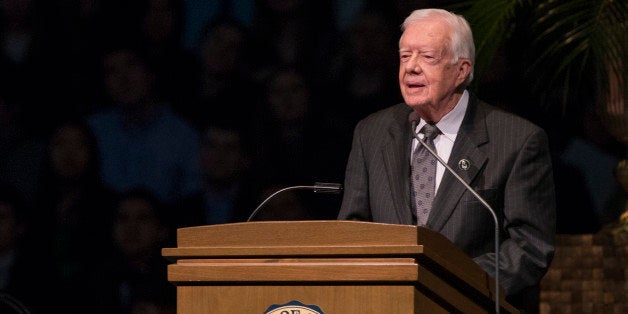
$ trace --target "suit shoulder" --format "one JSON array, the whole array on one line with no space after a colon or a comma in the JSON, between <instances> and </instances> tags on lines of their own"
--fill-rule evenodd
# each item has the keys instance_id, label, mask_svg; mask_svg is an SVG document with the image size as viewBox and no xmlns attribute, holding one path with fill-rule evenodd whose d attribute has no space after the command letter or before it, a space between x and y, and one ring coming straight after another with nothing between
<instances>
[{"instance_id":1,"label":"suit shoulder","mask_svg":"<svg viewBox=\"0 0 628 314\"><path fill-rule=\"evenodd\" d=\"M362 120L358 122L358 125L380 126L394 122L403 121L407 120L407 116L408 116L412 109L403 103L401 103L385 108L370 114Z\"/></svg>"},{"instance_id":2,"label":"suit shoulder","mask_svg":"<svg viewBox=\"0 0 628 314\"><path fill-rule=\"evenodd\" d=\"M486 119L487 125L489 128L494 127L502 129L507 128L515 129L524 132L526 131L535 133L538 132L544 132L542 128L529 120L514 113L494 106L481 101L477 103L479 113L480 111Z\"/></svg>"}]
</instances>

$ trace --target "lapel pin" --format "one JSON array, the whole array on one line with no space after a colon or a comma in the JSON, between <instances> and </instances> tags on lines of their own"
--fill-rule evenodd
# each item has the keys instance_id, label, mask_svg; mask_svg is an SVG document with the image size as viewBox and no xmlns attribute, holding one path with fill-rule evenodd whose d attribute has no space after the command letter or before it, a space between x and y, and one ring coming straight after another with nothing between
<instances>
[{"instance_id":1,"label":"lapel pin","mask_svg":"<svg viewBox=\"0 0 628 314\"><path fill-rule=\"evenodd\" d=\"M458 163L458 165L459 169L465 171L469 170L469 169L471 165L470 161L466 159L461 159Z\"/></svg>"}]
</instances>

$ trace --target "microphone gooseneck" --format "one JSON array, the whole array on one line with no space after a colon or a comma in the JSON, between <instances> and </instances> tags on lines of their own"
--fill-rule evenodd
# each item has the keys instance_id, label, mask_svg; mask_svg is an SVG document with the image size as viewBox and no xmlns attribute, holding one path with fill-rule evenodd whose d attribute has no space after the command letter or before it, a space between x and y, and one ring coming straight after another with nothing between
<instances>
[{"instance_id":1,"label":"microphone gooseneck","mask_svg":"<svg viewBox=\"0 0 628 314\"><path fill-rule=\"evenodd\" d=\"M415 130L418 122L418 114L413 111L410 118L413 137L434 157L470 192L471 192L478 201L480 201L491 214L493 218L495 227L494 236L495 244L494 242L495 258L494 256L495 270L494 278L495 280L495 313L500 313L499 273L499 224L497 216L495 212L485 199L484 199L468 184L432 149L419 137Z\"/></svg>"},{"instance_id":2,"label":"microphone gooseneck","mask_svg":"<svg viewBox=\"0 0 628 314\"><path fill-rule=\"evenodd\" d=\"M25 305L19 300L18 299L7 292L0 291L0 305L5 304L3 305L8 305L11 309L15 311L15 313L22 314L30 314L31 312L27 306Z\"/></svg>"},{"instance_id":3,"label":"microphone gooseneck","mask_svg":"<svg viewBox=\"0 0 628 314\"><path fill-rule=\"evenodd\" d=\"M250 215L247 220L247 223L251 221L263 207L266 203L272 199L277 195L283 192L291 190L303 189L312 190L316 193L326 193L337 194L342 192L343 188L341 184L335 183L327 183L317 182L313 185L306 185L292 186L281 189L273 193L261 202L257 207Z\"/></svg>"}]
</instances>

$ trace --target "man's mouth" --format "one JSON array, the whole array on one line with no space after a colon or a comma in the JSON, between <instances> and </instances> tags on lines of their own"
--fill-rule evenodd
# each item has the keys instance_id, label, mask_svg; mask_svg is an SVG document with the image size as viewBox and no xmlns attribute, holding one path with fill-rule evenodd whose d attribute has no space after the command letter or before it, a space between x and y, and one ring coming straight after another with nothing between
<instances>
[{"instance_id":1,"label":"man's mouth","mask_svg":"<svg viewBox=\"0 0 628 314\"><path fill-rule=\"evenodd\" d=\"M405 84L407 85L406 86L411 89L421 88L426 86L426 85L422 83L413 82L409 82Z\"/></svg>"}]
</instances>

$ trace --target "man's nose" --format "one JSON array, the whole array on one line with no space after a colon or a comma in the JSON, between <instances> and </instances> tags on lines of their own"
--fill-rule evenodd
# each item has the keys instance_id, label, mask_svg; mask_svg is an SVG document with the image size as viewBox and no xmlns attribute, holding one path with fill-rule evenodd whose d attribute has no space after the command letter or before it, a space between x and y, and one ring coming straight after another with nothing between
<instances>
[{"instance_id":1,"label":"man's nose","mask_svg":"<svg viewBox=\"0 0 628 314\"><path fill-rule=\"evenodd\" d=\"M406 64L406 72L411 73L421 73L422 71L422 69L420 65L420 62L418 62L418 58L416 56L412 56L408 61Z\"/></svg>"}]
</instances>

